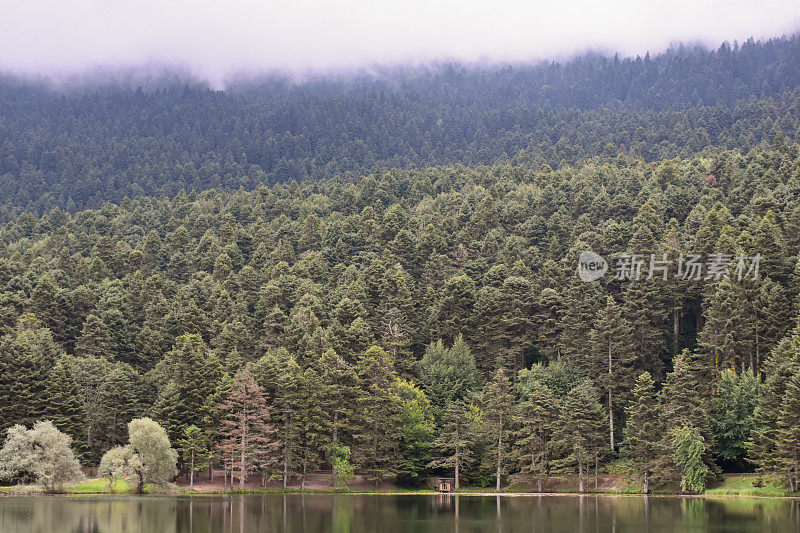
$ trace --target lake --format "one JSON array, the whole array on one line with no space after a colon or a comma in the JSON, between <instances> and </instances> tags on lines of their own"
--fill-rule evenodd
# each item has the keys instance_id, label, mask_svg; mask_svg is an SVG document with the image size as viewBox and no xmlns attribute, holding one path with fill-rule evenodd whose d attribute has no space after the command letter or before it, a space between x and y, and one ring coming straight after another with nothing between
<instances>
[{"instance_id":1,"label":"lake","mask_svg":"<svg viewBox=\"0 0 800 533\"><path fill-rule=\"evenodd\" d=\"M65 532L133 533L224 532L236 533L277 531L296 532L460 532L495 531L501 532L590 531L723 531L727 532L800 531L800 501L786 499L732 498L688 498L664 496L568 495L477 496L457 495L266 494L261 495L134 496L0 496L0 533Z\"/></svg>"}]
</instances>

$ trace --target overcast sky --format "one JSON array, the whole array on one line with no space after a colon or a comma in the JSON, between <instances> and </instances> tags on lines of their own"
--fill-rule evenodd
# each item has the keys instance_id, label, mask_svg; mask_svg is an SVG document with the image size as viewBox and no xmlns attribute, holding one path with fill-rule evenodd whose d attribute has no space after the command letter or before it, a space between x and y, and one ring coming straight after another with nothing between
<instances>
[{"instance_id":1,"label":"overcast sky","mask_svg":"<svg viewBox=\"0 0 800 533\"><path fill-rule=\"evenodd\" d=\"M236 72L287 69L295 72L438 60L479 60L512 61L557 58L585 50L619 51L627 55L662 50L674 41L701 42L714 46L725 40L772 37L800 30L800 1L686 0L558 0L550 2L515 0L420 0L392 1L344 0L0 0L0 69L19 73L65 75L96 69L149 65L178 66L217 82Z\"/></svg>"}]
</instances>

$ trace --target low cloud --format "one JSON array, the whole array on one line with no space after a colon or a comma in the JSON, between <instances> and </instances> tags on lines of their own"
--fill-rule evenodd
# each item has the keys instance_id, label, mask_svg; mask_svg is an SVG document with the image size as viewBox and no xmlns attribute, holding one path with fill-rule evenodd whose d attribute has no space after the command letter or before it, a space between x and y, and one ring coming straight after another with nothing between
<instances>
[{"instance_id":1,"label":"low cloud","mask_svg":"<svg viewBox=\"0 0 800 533\"><path fill-rule=\"evenodd\" d=\"M639 0L535 2L531 1L409 0L404 2L372 0L313 1L309 0L140 0L132 3L115 0L0 0L0 70L30 75L67 76L98 69L117 69L154 65L175 67L217 83L239 74L279 70L296 74L366 67L377 64L411 64L438 61L524 61L563 57L585 50L618 51L628 56L663 49L673 42L699 42L714 46L725 40L780 36L800 28L800 4L795 0L764 2L735 0L648 2Z\"/></svg>"}]
</instances>

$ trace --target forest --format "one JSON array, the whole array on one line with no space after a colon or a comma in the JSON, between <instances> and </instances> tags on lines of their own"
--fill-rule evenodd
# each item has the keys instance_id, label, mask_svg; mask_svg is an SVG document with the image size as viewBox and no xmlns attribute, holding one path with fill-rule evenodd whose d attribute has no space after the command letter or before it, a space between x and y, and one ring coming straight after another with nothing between
<instances>
[{"instance_id":1,"label":"forest","mask_svg":"<svg viewBox=\"0 0 800 533\"><path fill-rule=\"evenodd\" d=\"M670 485L699 494L724 472L754 472L800 491L800 147L798 143L798 37L705 50L681 48L643 59L585 57L566 64L496 70L448 69L393 81L311 83L302 91L278 83L241 85L224 92L189 86L150 91L115 88L75 97L7 80L0 83L0 293L0 431L8 437L0 461L9 459L10 444L67 435L79 464L142 481L215 467L242 484L247 477L294 483L321 469L332 471L331 486L343 488L354 475L418 488L433 475L455 477L455 487L524 484L541 489L553 475L573 474L582 492L600 472L625 472L646 492ZM684 258L761 258L757 272L737 277L735 260L703 275L623 276L619 267L626 257ZM609 260L608 275L588 283L579 277L579 257L588 250ZM145 475L136 442L167 442L160 456L169 466ZM37 477L31 464L2 469L8 483Z\"/></svg>"},{"instance_id":2,"label":"forest","mask_svg":"<svg viewBox=\"0 0 800 533\"><path fill-rule=\"evenodd\" d=\"M685 157L711 146L748 150L763 141L771 142L776 130L795 138L800 104L800 36L724 45L715 50L680 46L652 57L623 58L588 55L563 63L499 66L446 65L430 69L396 68L377 74L292 80L279 77L235 82L225 91L212 90L199 82L180 83L172 78L160 85L92 82L61 88L0 73L0 220L12 220L22 209L42 215L56 206L71 212L146 195L175 196L180 190L253 189L258 185L348 175L355 178L381 168L423 168L448 164L483 165L501 161L532 166L578 164L594 157L614 157L619 149L652 162L679 156Z\"/></svg>"}]
</instances>

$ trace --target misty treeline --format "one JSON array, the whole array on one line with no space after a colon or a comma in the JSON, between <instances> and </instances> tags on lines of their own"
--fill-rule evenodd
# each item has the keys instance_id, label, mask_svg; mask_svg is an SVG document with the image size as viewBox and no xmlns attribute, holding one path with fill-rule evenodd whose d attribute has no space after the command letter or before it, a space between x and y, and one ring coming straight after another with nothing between
<instances>
[{"instance_id":1,"label":"misty treeline","mask_svg":"<svg viewBox=\"0 0 800 533\"><path fill-rule=\"evenodd\" d=\"M418 486L431 474L458 476L460 484L503 486L515 482L545 485L553 473L574 473L583 489L598 472L621 472L645 483L700 491L722 471L756 468L796 489L800 424L800 332L797 328L800 227L800 148L780 135L750 151L711 149L691 157L653 163L628 155L561 168L505 164L379 171L358 179L310 180L237 191L180 192L173 198L143 197L72 214L56 207L41 216L27 212L0 226L0 429L47 419L69 435L83 464L95 466L109 449L125 450L130 420L149 416L165 429L183 473L213 464L230 473L298 481L319 468L332 469L342 485L354 474ZM578 255L588 249L609 258L619 253L762 255L758 279L614 279L613 270L599 282L583 283L576 273ZM244 451L239 447L241 431L252 437Z\"/></svg>"},{"instance_id":2,"label":"misty treeline","mask_svg":"<svg viewBox=\"0 0 800 533\"><path fill-rule=\"evenodd\" d=\"M181 190L246 189L293 180L326 178L343 174L362 175L380 168L418 168L459 163L470 165L491 164L501 160L536 167L545 162L553 168L584 162L590 158L613 159L619 151L654 161L696 153L709 145L748 150L780 131L792 139L800 127L797 110L800 102L800 37L726 44L715 50L678 47L658 55L624 59L591 55L561 63L501 67L446 65L423 70L407 69L388 70L374 76L313 78L297 84L279 79L233 83L227 91L215 91L197 83L182 85L174 80L145 90L90 83L66 90L2 75L0 83L0 220L10 220L24 209L44 215L54 205L71 212L146 195L175 195Z\"/></svg>"}]
</instances>

